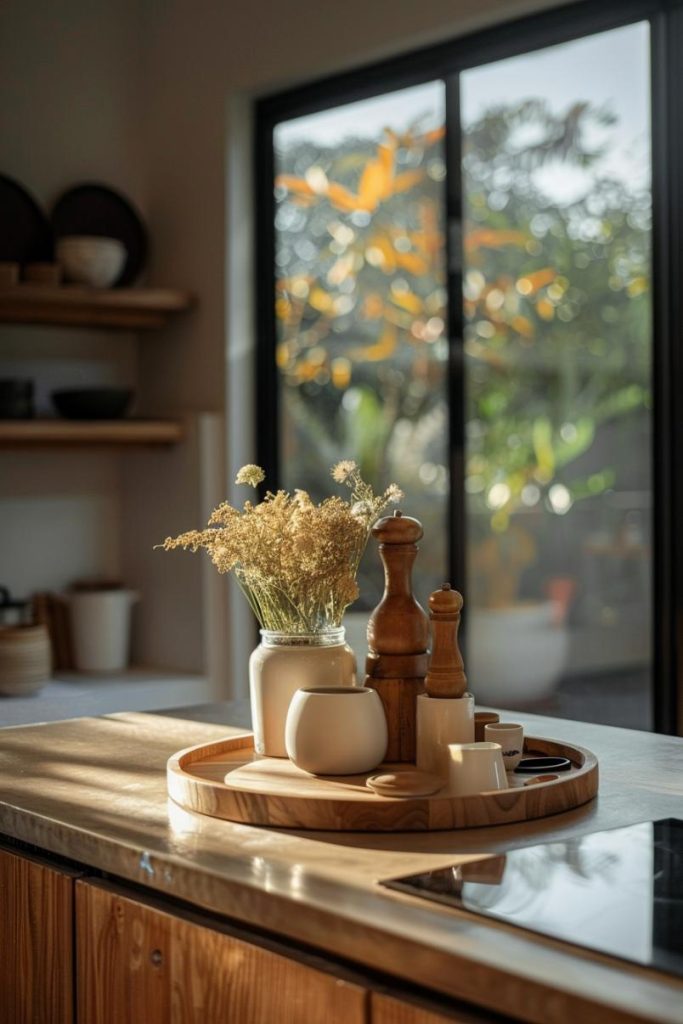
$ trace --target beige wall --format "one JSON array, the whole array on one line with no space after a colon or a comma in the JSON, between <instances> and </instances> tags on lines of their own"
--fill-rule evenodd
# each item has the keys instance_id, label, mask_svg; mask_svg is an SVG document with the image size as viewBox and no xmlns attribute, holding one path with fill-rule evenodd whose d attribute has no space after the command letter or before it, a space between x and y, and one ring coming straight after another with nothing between
<instances>
[{"instance_id":1,"label":"beige wall","mask_svg":"<svg viewBox=\"0 0 683 1024\"><path fill-rule=\"evenodd\" d=\"M21 182L47 210L65 187L87 180L105 181L124 191L144 208L145 163L140 127L141 57L138 7L130 0L62 0L58 3L4 0L0 4L0 171ZM119 463L115 455L0 452L0 581L22 597L40 588L58 589L77 576L100 574L116 577L121 570ZM0 376L27 376L35 380L40 410L48 413L50 389L89 383L136 383L136 348L133 336L84 331L1 327L0 332Z\"/></svg>"}]
</instances>

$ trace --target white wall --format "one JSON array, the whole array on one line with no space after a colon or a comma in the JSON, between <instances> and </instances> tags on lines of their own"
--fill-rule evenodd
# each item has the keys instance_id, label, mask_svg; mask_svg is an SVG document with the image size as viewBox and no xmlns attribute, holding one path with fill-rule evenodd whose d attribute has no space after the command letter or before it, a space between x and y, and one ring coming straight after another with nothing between
<instances>
[{"instance_id":1,"label":"white wall","mask_svg":"<svg viewBox=\"0 0 683 1024\"><path fill-rule=\"evenodd\" d=\"M0 171L21 182L46 209L66 187L87 180L105 181L123 190L144 208L144 164L140 129L141 57L137 4L123 0L62 0L58 3L3 0L0 4ZM87 575L118 575L121 570L119 526L120 516L119 462L115 454L41 453L27 452L0 452L0 581L22 597L37 589L59 589L75 577ZM135 384L137 373L136 347L132 336L86 331L1 327L0 332L0 377L27 376L36 382L38 409L45 414L50 411L49 393L52 388L84 384Z\"/></svg>"}]
</instances>

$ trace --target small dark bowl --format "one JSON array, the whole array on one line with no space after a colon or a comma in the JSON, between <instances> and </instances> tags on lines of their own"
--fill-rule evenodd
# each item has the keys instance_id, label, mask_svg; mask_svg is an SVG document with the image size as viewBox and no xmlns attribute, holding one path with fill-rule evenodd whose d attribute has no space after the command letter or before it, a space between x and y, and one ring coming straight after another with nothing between
<instances>
[{"instance_id":1,"label":"small dark bowl","mask_svg":"<svg viewBox=\"0 0 683 1024\"><path fill-rule=\"evenodd\" d=\"M51 393L51 399L59 414L64 418L82 420L96 420L117 419L123 417L133 397L133 390L123 388L105 388L94 387L88 388L59 390Z\"/></svg>"},{"instance_id":2,"label":"small dark bowl","mask_svg":"<svg viewBox=\"0 0 683 1024\"><path fill-rule=\"evenodd\" d=\"M33 417L34 413L33 395L34 391L33 381L26 379L0 379L0 419L25 419Z\"/></svg>"}]
</instances>

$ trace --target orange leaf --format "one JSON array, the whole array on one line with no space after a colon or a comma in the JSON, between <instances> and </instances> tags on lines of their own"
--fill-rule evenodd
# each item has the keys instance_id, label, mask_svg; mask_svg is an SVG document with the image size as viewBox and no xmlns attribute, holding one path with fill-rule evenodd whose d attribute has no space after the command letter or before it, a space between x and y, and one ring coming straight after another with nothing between
<instances>
[{"instance_id":1,"label":"orange leaf","mask_svg":"<svg viewBox=\"0 0 683 1024\"><path fill-rule=\"evenodd\" d=\"M314 287L311 291L308 297L308 302L311 307L322 313L327 313L331 311L332 307L332 299L330 295L320 287Z\"/></svg>"},{"instance_id":2,"label":"orange leaf","mask_svg":"<svg viewBox=\"0 0 683 1024\"><path fill-rule=\"evenodd\" d=\"M408 191L421 182L424 178L424 170L413 170L404 172L395 177L393 187L393 193L399 193Z\"/></svg>"},{"instance_id":3,"label":"orange leaf","mask_svg":"<svg viewBox=\"0 0 683 1024\"><path fill-rule=\"evenodd\" d=\"M415 275L422 275L426 274L429 268L426 260L417 254L413 253L398 253L396 256L396 261L400 267Z\"/></svg>"},{"instance_id":4,"label":"orange leaf","mask_svg":"<svg viewBox=\"0 0 683 1024\"><path fill-rule=\"evenodd\" d=\"M395 304L409 312L416 315L423 311L423 304L421 299L410 290L392 290L391 295L391 299Z\"/></svg>"},{"instance_id":5,"label":"orange leaf","mask_svg":"<svg viewBox=\"0 0 683 1024\"><path fill-rule=\"evenodd\" d=\"M358 195L358 207L372 213L376 208L381 199L385 197L390 186L390 175L381 160L368 160L360 179Z\"/></svg>"},{"instance_id":6,"label":"orange leaf","mask_svg":"<svg viewBox=\"0 0 683 1024\"><path fill-rule=\"evenodd\" d=\"M427 133L422 137L421 141L423 145L428 146L440 141L445 135L446 130L445 126L441 126Z\"/></svg>"},{"instance_id":7,"label":"orange leaf","mask_svg":"<svg viewBox=\"0 0 683 1024\"><path fill-rule=\"evenodd\" d=\"M377 148L377 156L378 160L382 165L387 176L387 181L390 182L394 172L394 146L379 144Z\"/></svg>"},{"instance_id":8,"label":"orange leaf","mask_svg":"<svg viewBox=\"0 0 683 1024\"><path fill-rule=\"evenodd\" d=\"M387 324L384 330L375 344L367 346L358 347L350 350L348 354L352 358L361 361L368 361L372 362L381 361L390 357L395 352L397 341L397 332L395 327L391 324Z\"/></svg>"},{"instance_id":9,"label":"orange leaf","mask_svg":"<svg viewBox=\"0 0 683 1024\"><path fill-rule=\"evenodd\" d=\"M387 238L381 235L375 235L369 242L366 251L366 259L372 264L380 267L387 274L392 273L396 268L396 263L397 257L392 244Z\"/></svg>"},{"instance_id":10,"label":"orange leaf","mask_svg":"<svg viewBox=\"0 0 683 1024\"><path fill-rule=\"evenodd\" d=\"M352 212L359 209L358 198L343 186L337 183L330 182L328 187L327 194L328 198L333 206L344 212Z\"/></svg>"},{"instance_id":11,"label":"orange leaf","mask_svg":"<svg viewBox=\"0 0 683 1024\"><path fill-rule=\"evenodd\" d=\"M536 310L539 316L548 322L554 318L555 308L553 304L546 298L541 298L536 305Z\"/></svg>"},{"instance_id":12,"label":"orange leaf","mask_svg":"<svg viewBox=\"0 0 683 1024\"><path fill-rule=\"evenodd\" d=\"M508 245L524 246L528 238L523 232L512 230L497 230L489 228L480 228L468 233L465 238L465 250L470 252L482 247L499 248Z\"/></svg>"},{"instance_id":13,"label":"orange leaf","mask_svg":"<svg viewBox=\"0 0 683 1024\"><path fill-rule=\"evenodd\" d=\"M532 322L525 317L520 315L519 315L512 318L510 325L516 332L526 338L530 339L534 337L535 331Z\"/></svg>"},{"instance_id":14,"label":"orange leaf","mask_svg":"<svg viewBox=\"0 0 683 1024\"><path fill-rule=\"evenodd\" d=\"M277 176L275 180L275 186L285 188L289 191L302 196L314 196L314 191L306 180L292 175L284 174Z\"/></svg>"},{"instance_id":15,"label":"orange leaf","mask_svg":"<svg viewBox=\"0 0 683 1024\"><path fill-rule=\"evenodd\" d=\"M532 294L553 281L557 275L555 270L549 267L524 275L521 281L525 282L526 287L522 290L522 294Z\"/></svg>"}]
</instances>

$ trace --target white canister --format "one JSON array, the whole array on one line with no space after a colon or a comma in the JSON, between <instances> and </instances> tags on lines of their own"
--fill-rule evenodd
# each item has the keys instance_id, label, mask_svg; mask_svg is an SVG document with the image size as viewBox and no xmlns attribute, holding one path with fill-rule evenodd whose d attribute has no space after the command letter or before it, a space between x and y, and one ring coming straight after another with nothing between
<instances>
[{"instance_id":1,"label":"white canister","mask_svg":"<svg viewBox=\"0 0 683 1024\"><path fill-rule=\"evenodd\" d=\"M292 699L286 721L286 747L289 758L300 768L314 775L353 775L370 771L378 766L385 756L388 740L387 724L382 702L376 690L363 687L321 687L297 690Z\"/></svg>"},{"instance_id":2,"label":"white canister","mask_svg":"<svg viewBox=\"0 0 683 1024\"><path fill-rule=\"evenodd\" d=\"M355 687L357 682L356 660L353 651L345 642L345 633L342 627L319 634L295 635L261 630L261 643L252 653L249 663L250 697L255 753L273 757L286 757L285 725L290 702L296 691L302 688L318 686L334 686Z\"/></svg>"},{"instance_id":3,"label":"white canister","mask_svg":"<svg viewBox=\"0 0 683 1024\"><path fill-rule=\"evenodd\" d=\"M107 672L123 671L129 664L131 607L139 595L132 591L120 589L97 591L72 591L64 595L70 610L75 668L80 671Z\"/></svg>"},{"instance_id":4,"label":"white canister","mask_svg":"<svg viewBox=\"0 0 683 1024\"><path fill-rule=\"evenodd\" d=\"M427 694L420 694L417 698L416 729L416 761L418 769L447 778L449 769L449 759L448 746L454 743L474 743L474 697L470 694L466 694L459 698L440 698L432 697Z\"/></svg>"}]
</instances>

